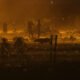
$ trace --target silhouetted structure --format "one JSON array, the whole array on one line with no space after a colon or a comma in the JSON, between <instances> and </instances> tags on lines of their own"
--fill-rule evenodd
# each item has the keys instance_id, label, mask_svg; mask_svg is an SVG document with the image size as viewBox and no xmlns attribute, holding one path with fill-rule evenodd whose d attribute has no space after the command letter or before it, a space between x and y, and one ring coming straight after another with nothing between
<instances>
[{"instance_id":1,"label":"silhouetted structure","mask_svg":"<svg viewBox=\"0 0 80 80\"><path fill-rule=\"evenodd\" d=\"M6 33L7 33L8 29L8 27L7 23L4 23L3 26L3 32Z\"/></svg>"},{"instance_id":2,"label":"silhouetted structure","mask_svg":"<svg viewBox=\"0 0 80 80\"><path fill-rule=\"evenodd\" d=\"M33 23L34 22L30 21L28 23L28 29L29 37L31 37L32 39L33 35L33 27L32 29L33 25Z\"/></svg>"},{"instance_id":3,"label":"silhouetted structure","mask_svg":"<svg viewBox=\"0 0 80 80\"><path fill-rule=\"evenodd\" d=\"M13 24L14 33L16 33L16 24Z\"/></svg>"},{"instance_id":4,"label":"silhouetted structure","mask_svg":"<svg viewBox=\"0 0 80 80\"><path fill-rule=\"evenodd\" d=\"M53 35L51 35L50 38L50 43L49 41L50 45L50 62L52 66L53 62Z\"/></svg>"},{"instance_id":5,"label":"silhouetted structure","mask_svg":"<svg viewBox=\"0 0 80 80\"><path fill-rule=\"evenodd\" d=\"M43 43L49 43L50 41L50 39L48 38L37 38L39 39L35 39L34 42L37 42L42 44Z\"/></svg>"},{"instance_id":6,"label":"silhouetted structure","mask_svg":"<svg viewBox=\"0 0 80 80\"><path fill-rule=\"evenodd\" d=\"M3 56L9 56L11 53L10 49L11 51L11 47L10 44L9 44L7 39L6 38L2 38L2 40L0 50L1 56L5 57Z\"/></svg>"},{"instance_id":7,"label":"silhouetted structure","mask_svg":"<svg viewBox=\"0 0 80 80\"><path fill-rule=\"evenodd\" d=\"M70 39L71 41L75 41L77 39L72 35L71 34Z\"/></svg>"},{"instance_id":8,"label":"silhouetted structure","mask_svg":"<svg viewBox=\"0 0 80 80\"><path fill-rule=\"evenodd\" d=\"M25 65L26 63L27 68L28 68L30 60L29 58L30 58L28 54L27 53L27 44L25 43L23 38L21 37L17 37L14 42L13 48L14 50L14 52L17 57L19 63Z\"/></svg>"},{"instance_id":9,"label":"silhouetted structure","mask_svg":"<svg viewBox=\"0 0 80 80\"><path fill-rule=\"evenodd\" d=\"M14 50L17 55L24 55L26 51L26 43L25 43L23 38L21 37L17 37L19 38L15 38L14 45Z\"/></svg>"},{"instance_id":10,"label":"silhouetted structure","mask_svg":"<svg viewBox=\"0 0 80 80\"><path fill-rule=\"evenodd\" d=\"M54 48L54 66L55 66L57 53L57 47L58 41L57 43L58 37L58 35L55 35L55 39Z\"/></svg>"},{"instance_id":11,"label":"silhouetted structure","mask_svg":"<svg viewBox=\"0 0 80 80\"><path fill-rule=\"evenodd\" d=\"M38 38L40 38L41 32L41 23L39 19L37 22L37 28L38 34Z\"/></svg>"}]
</instances>

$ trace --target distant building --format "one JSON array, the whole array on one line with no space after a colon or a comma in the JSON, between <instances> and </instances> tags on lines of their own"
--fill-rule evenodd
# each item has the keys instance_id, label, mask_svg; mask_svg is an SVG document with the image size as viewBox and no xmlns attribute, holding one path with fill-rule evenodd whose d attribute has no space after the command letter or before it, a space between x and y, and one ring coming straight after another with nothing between
<instances>
[{"instance_id":1,"label":"distant building","mask_svg":"<svg viewBox=\"0 0 80 80\"><path fill-rule=\"evenodd\" d=\"M3 32L6 33L8 32L8 27L7 23L4 23L3 26Z\"/></svg>"}]
</instances>

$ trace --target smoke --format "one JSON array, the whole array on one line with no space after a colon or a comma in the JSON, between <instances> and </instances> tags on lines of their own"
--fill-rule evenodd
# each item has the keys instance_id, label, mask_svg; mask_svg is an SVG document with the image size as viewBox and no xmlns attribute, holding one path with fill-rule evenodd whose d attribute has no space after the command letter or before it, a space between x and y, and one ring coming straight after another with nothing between
<instances>
[{"instance_id":1,"label":"smoke","mask_svg":"<svg viewBox=\"0 0 80 80\"><path fill-rule=\"evenodd\" d=\"M80 1L78 0L0 0L0 23L3 22L12 23L16 22L17 24L21 24L25 22L27 22L27 20L35 18L33 19L46 18L46 17L50 18L48 17L53 18L57 18L52 21L55 21L57 24L57 26L74 25L73 24L75 21L76 18L76 24L77 22L76 15L77 17L80 16ZM80 20L79 17L78 20Z\"/></svg>"},{"instance_id":2,"label":"smoke","mask_svg":"<svg viewBox=\"0 0 80 80\"><path fill-rule=\"evenodd\" d=\"M44 0L0 0L0 13L3 13L1 14L0 15L1 16L3 17L0 19L0 21L14 22L18 23L22 23L28 19L34 18L38 18L47 17L49 14L49 7L48 3L49 5L48 1Z\"/></svg>"}]
</instances>

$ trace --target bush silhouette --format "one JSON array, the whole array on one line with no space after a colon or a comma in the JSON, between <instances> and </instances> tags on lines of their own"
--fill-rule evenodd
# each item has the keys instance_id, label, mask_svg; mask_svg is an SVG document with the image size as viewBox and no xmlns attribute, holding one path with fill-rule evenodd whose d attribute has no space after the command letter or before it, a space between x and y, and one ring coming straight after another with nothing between
<instances>
[{"instance_id":1,"label":"bush silhouette","mask_svg":"<svg viewBox=\"0 0 80 80\"><path fill-rule=\"evenodd\" d=\"M9 56L11 52L10 53L11 47L7 39L6 38L2 38L1 41L1 43L0 52L2 56Z\"/></svg>"},{"instance_id":2,"label":"bush silhouette","mask_svg":"<svg viewBox=\"0 0 80 80\"><path fill-rule=\"evenodd\" d=\"M26 43L25 43L23 38L21 37L16 37L14 40L14 45L13 46L15 50L15 53L19 55L20 54L21 55L25 54L26 50L25 52L26 48Z\"/></svg>"}]
</instances>

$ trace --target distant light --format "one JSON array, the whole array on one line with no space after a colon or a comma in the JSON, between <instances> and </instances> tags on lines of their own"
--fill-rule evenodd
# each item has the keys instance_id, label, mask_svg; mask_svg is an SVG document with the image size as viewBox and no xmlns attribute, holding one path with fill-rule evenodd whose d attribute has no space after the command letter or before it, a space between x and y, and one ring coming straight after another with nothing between
<instances>
[{"instance_id":1,"label":"distant light","mask_svg":"<svg viewBox=\"0 0 80 80\"><path fill-rule=\"evenodd\" d=\"M65 34L67 32L63 31L58 32L61 34Z\"/></svg>"},{"instance_id":2,"label":"distant light","mask_svg":"<svg viewBox=\"0 0 80 80\"><path fill-rule=\"evenodd\" d=\"M13 31L9 31L6 33L11 34L13 33Z\"/></svg>"},{"instance_id":3,"label":"distant light","mask_svg":"<svg viewBox=\"0 0 80 80\"><path fill-rule=\"evenodd\" d=\"M19 30L20 31L15 31L18 33L23 33L23 31Z\"/></svg>"},{"instance_id":4,"label":"distant light","mask_svg":"<svg viewBox=\"0 0 80 80\"><path fill-rule=\"evenodd\" d=\"M63 16L62 20L64 21L65 19Z\"/></svg>"},{"instance_id":5,"label":"distant light","mask_svg":"<svg viewBox=\"0 0 80 80\"><path fill-rule=\"evenodd\" d=\"M52 0L49 2L52 4L54 4L54 1Z\"/></svg>"}]
</instances>

